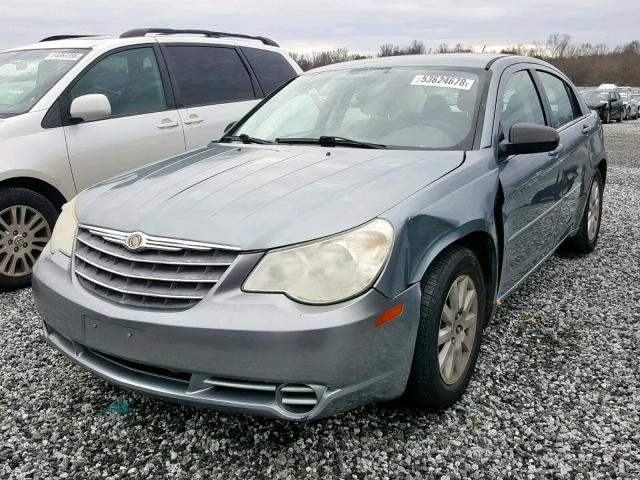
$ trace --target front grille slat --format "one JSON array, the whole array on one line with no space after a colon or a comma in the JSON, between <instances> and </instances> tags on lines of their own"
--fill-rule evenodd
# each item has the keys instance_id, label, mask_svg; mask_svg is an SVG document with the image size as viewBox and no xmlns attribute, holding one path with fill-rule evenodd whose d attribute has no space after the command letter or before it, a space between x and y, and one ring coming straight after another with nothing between
<instances>
[{"instance_id":1,"label":"front grille slat","mask_svg":"<svg viewBox=\"0 0 640 480\"><path fill-rule=\"evenodd\" d=\"M138 252L134 255L126 249L112 243L106 241L100 237L91 238L91 235L84 231L79 231L77 241L93 249L110 256L126 260L145 263L176 265L187 265L194 264L226 267L231 265L237 253L216 251L212 253L204 254L197 252L190 252L190 255L185 256L185 251L178 255L165 252L150 250L142 251Z\"/></svg>"},{"instance_id":2,"label":"front grille slat","mask_svg":"<svg viewBox=\"0 0 640 480\"><path fill-rule=\"evenodd\" d=\"M238 255L238 250L232 247L222 250L219 245L211 245L205 250L207 244L146 236L144 248L140 250L129 250L124 246L129 233L119 232L93 227L79 226L74 255L75 271L81 284L91 292L116 303L150 308L167 309L189 308L199 302L215 286Z\"/></svg>"}]
</instances>

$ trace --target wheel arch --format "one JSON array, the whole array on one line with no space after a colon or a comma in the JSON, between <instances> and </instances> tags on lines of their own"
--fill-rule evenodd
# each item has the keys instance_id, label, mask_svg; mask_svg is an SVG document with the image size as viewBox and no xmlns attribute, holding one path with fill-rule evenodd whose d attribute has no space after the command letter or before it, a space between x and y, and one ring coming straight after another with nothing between
<instances>
[{"instance_id":1,"label":"wheel arch","mask_svg":"<svg viewBox=\"0 0 640 480\"><path fill-rule=\"evenodd\" d=\"M416 282L421 281L431 265L444 251L453 246L462 246L472 251L480 263L487 288L487 306L489 310L488 315L492 313L497 293L501 260L501 247L499 243L497 231L501 229L501 221L498 229L496 224L488 224L482 220L476 220L457 229L444 236L434 245L428 251L418 263L413 277Z\"/></svg>"},{"instance_id":2,"label":"wheel arch","mask_svg":"<svg viewBox=\"0 0 640 480\"><path fill-rule=\"evenodd\" d=\"M43 196L53 204L56 209L60 212L61 208L67 201L64 195L55 187L48 182L44 180L32 177L22 176L0 180L0 188L7 187L23 188L34 191Z\"/></svg>"}]
</instances>

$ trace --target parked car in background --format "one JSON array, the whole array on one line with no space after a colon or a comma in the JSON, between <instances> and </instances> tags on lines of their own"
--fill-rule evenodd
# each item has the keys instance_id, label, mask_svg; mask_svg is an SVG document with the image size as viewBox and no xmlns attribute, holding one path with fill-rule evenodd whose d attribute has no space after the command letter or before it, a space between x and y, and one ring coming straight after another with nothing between
<instances>
[{"instance_id":1,"label":"parked car in background","mask_svg":"<svg viewBox=\"0 0 640 480\"><path fill-rule=\"evenodd\" d=\"M626 92L621 92L620 95L623 105L623 120L637 119L640 114L640 107L637 100L630 93Z\"/></svg>"},{"instance_id":2,"label":"parked car in background","mask_svg":"<svg viewBox=\"0 0 640 480\"><path fill-rule=\"evenodd\" d=\"M0 53L0 225L0 291L28 285L32 267L49 238L61 206L78 192L101 180L156 160L200 147L221 136L226 125L242 117L266 95L302 71L295 62L273 41L263 37L197 30L135 29L116 37L55 36L34 44Z\"/></svg>"},{"instance_id":3,"label":"parked car in background","mask_svg":"<svg viewBox=\"0 0 640 480\"><path fill-rule=\"evenodd\" d=\"M596 90L589 90L582 92L582 96L589 108L596 111L599 115L603 123L609 123L613 120L617 120L618 122L622 122L624 115L624 107L619 93L613 90L598 89Z\"/></svg>"},{"instance_id":4,"label":"parked car in background","mask_svg":"<svg viewBox=\"0 0 640 480\"><path fill-rule=\"evenodd\" d=\"M529 57L459 54L378 58L332 65L308 72L288 83L233 127L218 143L135 170L87 189L66 205L49 243L34 269L33 289L46 340L79 365L123 387L184 403L296 420L324 417L365 403L405 396L429 411L449 407L461 397L472 376L484 330L496 306L560 246L579 255L593 251L598 239L606 168L602 122L587 107L565 75L547 63Z\"/></svg>"}]
</instances>

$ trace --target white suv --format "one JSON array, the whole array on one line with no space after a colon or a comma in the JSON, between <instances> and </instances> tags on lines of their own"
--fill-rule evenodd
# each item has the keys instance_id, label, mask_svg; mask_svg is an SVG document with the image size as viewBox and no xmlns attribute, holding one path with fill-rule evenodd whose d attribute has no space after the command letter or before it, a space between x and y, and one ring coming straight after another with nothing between
<instances>
[{"instance_id":1,"label":"white suv","mask_svg":"<svg viewBox=\"0 0 640 480\"><path fill-rule=\"evenodd\" d=\"M228 124L239 119L274 89L300 73L300 68L276 43L268 38L199 30L135 29L116 37L63 36L49 37L38 43L0 53L0 290L23 287L29 283L31 268L48 239L62 205L78 192L99 181L147 163L197 148L219 138Z\"/></svg>"}]
</instances>

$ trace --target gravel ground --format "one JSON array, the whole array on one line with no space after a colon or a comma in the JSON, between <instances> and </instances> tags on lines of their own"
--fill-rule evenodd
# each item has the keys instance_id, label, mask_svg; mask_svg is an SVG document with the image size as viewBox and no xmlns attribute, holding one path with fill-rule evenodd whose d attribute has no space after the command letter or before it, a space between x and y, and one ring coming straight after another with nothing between
<instances>
[{"instance_id":1,"label":"gravel ground","mask_svg":"<svg viewBox=\"0 0 640 480\"><path fill-rule=\"evenodd\" d=\"M29 290L0 295L0 478L225 478L491 478L640 478L640 374L638 365L640 281L640 121L605 126L610 156L608 181L605 193L604 221L598 249L586 258L554 257L505 302L487 330L476 373L463 400L443 414L427 414L393 405L373 405L316 423L303 425L208 411L156 401L118 389L73 366L40 339L38 317ZM126 401L130 412L103 413L106 406L124 407Z\"/></svg>"}]
</instances>

